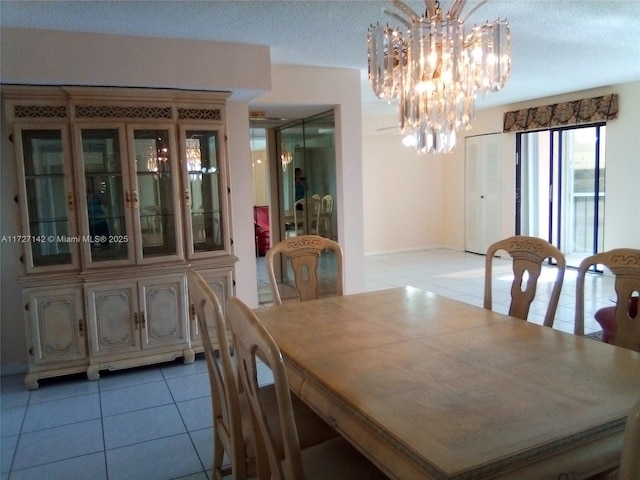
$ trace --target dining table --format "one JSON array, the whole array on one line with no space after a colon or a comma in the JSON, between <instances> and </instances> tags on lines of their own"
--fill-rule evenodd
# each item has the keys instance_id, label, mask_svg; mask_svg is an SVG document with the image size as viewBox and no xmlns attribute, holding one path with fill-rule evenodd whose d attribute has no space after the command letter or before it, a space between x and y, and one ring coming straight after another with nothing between
<instances>
[{"instance_id":1,"label":"dining table","mask_svg":"<svg viewBox=\"0 0 640 480\"><path fill-rule=\"evenodd\" d=\"M627 413L640 396L640 353L528 322L414 287L398 288L261 307L254 311L281 349L291 390L392 479L580 479L613 468L619 460Z\"/></svg>"}]
</instances>

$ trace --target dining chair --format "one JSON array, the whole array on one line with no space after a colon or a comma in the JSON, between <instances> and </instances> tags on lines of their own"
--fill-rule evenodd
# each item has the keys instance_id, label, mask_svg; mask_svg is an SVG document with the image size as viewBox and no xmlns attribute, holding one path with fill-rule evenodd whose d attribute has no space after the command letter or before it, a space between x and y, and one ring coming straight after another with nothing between
<instances>
[{"instance_id":1,"label":"dining chair","mask_svg":"<svg viewBox=\"0 0 640 480\"><path fill-rule=\"evenodd\" d=\"M219 300L211 288L197 271L190 268L187 272L188 291L193 311L196 318L203 343L210 384L213 416L213 470L215 478L219 480L231 474L235 480L242 480L256 475L258 470L253 439L253 428L246 398L237 376L237 366L233 360L228 340L225 319ZM339 434L296 397L293 403L294 413L299 425L306 430L301 437L302 445L311 446L323 442ZM269 412L277 411L277 401L273 384L261 387L261 396L265 403L265 410ZM231 464L223 467L223 459L225 451ZM215 329L215 342L210 334Z\"/></svg>"},{"instance_id":2,"label":"dining chair","mask_svg":"<svg viewBox=\"0 0 640 480\"><path fill-rule=\"evenodd\" d=\"M638 314L638 297L640 293L640 249L619 248L596 254L584 259L578 267L576 281L576 299L574 333L578 335L584 335L584 293L586 272L594 265L603 265L615 276L614 285L616 296L615 306L609 307L604 307L603 312L597 312L595 318L603 329L603 340L611 344L640 352L640 318Z\"/></svg>"},{"instance_id":3,"label":"dining chair","mask_svg":"<svg viewBox=\"0 0 640 480\"><path fill-rule=\"evenodd\" d=\"M343 437L337 437L321 444L305 449L299 440L300 429L292 412L292 399L282 354L277 344L253 312L239 299L232 297L227 300L227 315L234 335L239 374L247 396L255 433L256 451L262 460L269 465L270 478L274 480L330 479L335 480L365 479L370 480L387 478L382 472L353 447ZM274 418L267 412L259 389L257 367L258 359L271 369L273 375L278 408Z\"/></svg>"},{"instance_id":4,"label":"dining chair","mask_svg":"<svg viewBox=\"0 0 640 480\"><path fill-rule=\"evenodd\" d=\"M322 197L320 210L319 213L317 234L332 239L332 219L333 205L334 201L332 195L328 194Z\"/></svg>"},{"instance_id":5,"label":"dining chair","mask_svg":"<svg viewBox=\"0 0 640 480\"><path fill-rule=\"evenodd\" d=\"M535 237L517 235L498 241L488 247L486 255L485 270L484 308L492 310L492 293L493 265L494 257L498 251L505 251L512 257L512 267L514 276L511 287L511 300L508 315L527 321L530 307L535 298L538 284L542 270L542 265L548 258L552 258L555 262L554 266L556 270L554 282L546 312L543 325L552 328L557 308L566 267L566 261L564 255L554 246L545 240Z\"/></svg>"},{"instance_id":6,"label":"dining chair","mask_svg":"<svg viewBox=\"0 0 640 480\"><path fill-rule=\"evenodd\" d=\"M282 304L280 288L275 273L275 263L276 255L280 254L289 259L295 288L299 301L317 299L321 294L321 287L326 288L330 286L335 295L343 295L343 253L339 244L330 239L315 235L304 235L285 239L273 245L267 252L265 258L266 266L273 294L274 302L278 304ZM335 288L328 278L320 279L318 270L321 265L320 258L325 255L330 251L335 257L336 272L335 277Z\"/></svg>"}]
</instances>

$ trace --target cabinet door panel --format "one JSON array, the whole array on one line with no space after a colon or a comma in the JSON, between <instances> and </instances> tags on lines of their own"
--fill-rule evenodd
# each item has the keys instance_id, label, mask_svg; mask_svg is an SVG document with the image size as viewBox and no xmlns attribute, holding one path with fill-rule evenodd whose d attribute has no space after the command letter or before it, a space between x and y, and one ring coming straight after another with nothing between
<instances>
[{"instance_id":1,"label":"cabinet door panel","mask_svg":"<svg viewBox=\"0 0 640 480\"><path fill-rule=\"evenodd\" d=\"M85 329L82 311L82 295L80 287L52 290L48 289L29 291L25 293L29 308L29 320L33 345L30 351L33 361L37 364L79 360L86 357Z\"/></svg>"},{"instance_id":2,"label":"cabinet door panel","mask_svg":"<svg viewBox=\"0 0 640 480\"><path fill-rule=\"evenodd\" d=\"M155 129L140 127L130 127L130 136L133 140L131 158L135 158L135 162L131 162L133 168L132 177L135 183L135 188L130 195L135 215L136 229L139 234L137 250L139 263L156 262L183 258L182 234L180 229L181 221L181 212L178 206L178 175L173 127Z\"/></svg>"},{"instance_id":3,"label":"cabinet door panel","mask_svg":"<svg viewBox=\"0 0 640 480\"><path fill-rule=\"evenodd\" d=\"M183 188L186 196L185 213L187 252L189 257L201 257L224 253L229 250L226 214L227 191L224 164L222 159L223 151L221 147L222 130L204 126L187 128L181 127L182 168L184 181Z\"/></svg>"},{"instance_id":4,"label":"cabinet door panel","mask_svg":"<svg viewBox=\"0 0 640 480\"><path fill-rule=\"evenodd\" d=\"M16 126L16 137L20 139L16 144L18 164L18 174L24 234L29 241L25 242L26 264L28 273L49 270L61 270L77 268L79 264L75 215L75 200L71 169L71 158L68 146L68 132L66 127L30 128L26 126Z\"/></svg>"},{"instance_id":5,"label":"cabinet door panel","mask_svg":"<svg viewBox=\"0 0 640 480\"><path fill-rule=\"evenodd\" d=\"M184 276L180 275L158 281L148 281L140 282L142 309L145 320L143 327L143 348L153 348L167 345L188 344L186 324L187 313L186 308L186 290L184 284Z\"/></svg>"},{"instance_id":6,"label":"cabinet door panel","mask_svg":"<svg viewBox=\"0 0 640 480\"><path fill-rule=\"evenodd\" d=\"M125 191L131 191L124 162L126 158L126 141L124 129L121 125L105 128L77 128L76 133L76 154L78 158L81 183L79 190L86 194L81 196L80 219L84 236L88 241L83 242L83 254L87 266L100 266L129 264L134 262L134 249L130 247L129 239L133 230L130 205L125 203Z\"/></svg>"},{"instance_id":7,"label":"cabinet door panel","mask_svg":"<svg viewBox=\"0 0 640 480\"><path fill-rule=\"evenodd\" d=\"M140 324L137 296L137 288L135 283L129 285L125 284L102 287L87 287L88 303L89 310L88 315L91 334L91 344L92 354L101 355L130 352L139 350L140 338L139 330Z\"/></svg>"}]
</instances>

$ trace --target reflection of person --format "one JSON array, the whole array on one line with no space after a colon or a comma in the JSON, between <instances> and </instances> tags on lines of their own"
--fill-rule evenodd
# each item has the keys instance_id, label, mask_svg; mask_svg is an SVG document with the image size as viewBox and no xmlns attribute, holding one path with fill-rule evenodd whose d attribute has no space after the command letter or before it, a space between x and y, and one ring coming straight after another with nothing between
<instances>
[{"instance_id":1,"label":"reflection of person","mask_svg":"<svg viewBox=\"0 0 640 480\"><path fill-rule=\"evenodd\" d=\"M295 202L304 198L307 190L308 190L308 186L306 180L306 178L302 176L302 172L301 168L295 168ZM299 204L295 207L298 209L303 209L302 205Z\"/></svg>"},{"instance_id":2,"label":"reflection of person","mask_svg":"<svg viewBox=\"0 0 640 480\"><path fill-rule=\"evenodd\" d=\"M99 236L109 236L109 226L107 221L105 218L106 214L106 210L99 195L94 190L89 187L87 190L87 201L88 219L90 236L94 237Z\"/></svg>"}]
</instances>

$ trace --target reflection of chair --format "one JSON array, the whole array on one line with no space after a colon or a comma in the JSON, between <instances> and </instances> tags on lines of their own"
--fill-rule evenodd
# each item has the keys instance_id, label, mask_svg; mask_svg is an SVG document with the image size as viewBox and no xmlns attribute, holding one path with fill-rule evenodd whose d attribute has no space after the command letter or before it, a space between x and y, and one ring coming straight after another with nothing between
<instances>
[{"instance_id":1,"label":"reflection of chair","mask_svg":"<svg viewBox=\"0 0 640 480\"><path fill-rule=\"evenodd\" d=\"M224 476L232 474L234 479L243 480L256 474L256 459L250 415L244 393L237 383L237 370L233 364L227 339L224 317L218 298L199 273L193 270L187 270L188 290L203 341L210 383L213 413L214 454L213 467L215 478L220 479ZM334 437L338 434L296 397L294 403L294 411L298 424L306 431L300 435L302 445L312 446ZM271 384L260 389L260 394L265 404L265 408L272 416L277 410L275 392ZM218 361L209 328L216 328ZM226 451L232 467L222 468L223 456Z\"/></svg>"},{"instance_id":2,"label":"reflection of chair","mask_svg":"<svg viewBox=\"0 0 640 480\"><path fill-rule=\"evenodd\" d=\"M281 304L282 300L275 274L274 259L275 255L282 254L289 258L294 277L294 283L300 301L318 299L320 291L320 280L318 276L318 270L321 256L327 248L335 254L336 266L336 277L335 294L343 296L343 253L339 244L329 239L314 235L304 235L293 238L286 239L272 246L266 254L266 264L275 303Z\"/></svg>"},{"instance_id":3,"label":"reflection of chair","mask_svg":"<svg viewBox=\"0 0 640 480\"><path fill-rule=\"evenodd\" d=\"M321 197L317 194L315 194L310 197L299 200L294 203L294 222L296 235L304 235L313 232L317 232L319 218L321 205ZM305 211L308 205L309 211Z\"/></svg>"},{"instance_id":4,"label":"reflection of chair","mask_svg":"<svg viewBox=\"0 0 640 480\"><path fill-rule=\"evenodd\" d=\"M314 194L310 199L310 228L305 233L312 233L318 234L319 223L321 210L321 198L318 194Z\"/></svg>"},{"instance_id":5,"label":"reflection of chair","mask_svg":"<svg viewBox=\"0 0 640 480\"><path fill-rule=\"evenodd\" d=\"M305 226L305 212L306 198L302 198L294 203L293 213L294 217L294 230L296 235L300 234L304 234Z\"/></svg>"},{"instance_id":6,"label":"reflection of chair","mask_svg":"<svg viewBox=\"0 0 640 480\"><path fill-rule=\"evenodd\" d=\"M488 248L486 256L485 277L484 308L492 310L492 264L494 256L499 250L503 250L510 254L513 260L512 266L514 275L511 290L511 301L508 315L525 320L528 316L530 306L535 297L538 280L542 269L542 263L550 257L555 260L556 274L544 321L545 326L552 327L558 303L566 267L566 262L564 256L555 246L540 238L524 236L513 236L497 242Z\"/></svg>"},{"instance_id":7,"label":"reflection of chair","mask_svg":"<svg viewBox=\"0 0 640 480\"><path fill-rule=\"evenodd\" d=\"M338 480L365 479L380 479L387 478L372 464L344 439L338 436L331 440L307 449L303 447L299 438L300 430L293 415L292 400L286 371L281 352L278 346L253 312L242 301L232 297L226 302L229 321L234 334L240 377L247 396L252 420L255 426L256 452L267 461L271 479L277 480L326 479ZM257 357L272 370L278 406L277 412L267 412L264 407L264 403L259 393L257 365Z\"/></svg>"},{"instance_id":8,"label":"reflection of chair","mask_svg":"<svg viewBox=\"0 0 640 480\"><path fill-rule=\"evenodd\" d=\"M328 194L322 197L321 206L317 223L318 227L316 231L317 234L332 239L332 221L333 201L333 197Z\"/></svg>"},{"instance_id":9,"label":"reflection of chair","mask_svg":"<svg viewBox=\"0 0 640 480\"><path fill-rule=\"evenodd\" d=\"M578 335L584 335L584 287L586 271L593 265L601 264L612 272L615 276L615 289L617 296L616 306L606 308L596 313L596 319L601 325L603 329L603 340L614 345L640 352L640 318L638 314L638 301L637 297L640 293L640 250L622 248L599 253L584 259L580 264L578 268L576 284L576 300L574 333Z\"/></svg>"}]
</instances>

